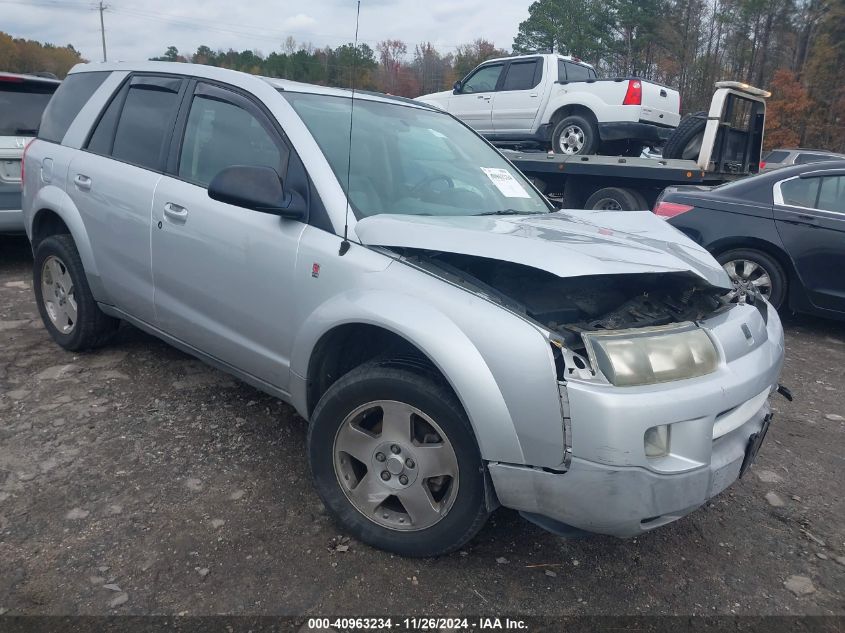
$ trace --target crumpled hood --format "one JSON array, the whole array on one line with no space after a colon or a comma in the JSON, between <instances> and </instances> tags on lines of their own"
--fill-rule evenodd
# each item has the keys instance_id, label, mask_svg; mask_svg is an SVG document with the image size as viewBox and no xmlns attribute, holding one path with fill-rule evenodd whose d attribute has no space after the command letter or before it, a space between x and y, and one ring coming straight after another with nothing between
<instances>
[{"instance_id":1,"label":"crumpled hood","mask_svg":"<svg viewBox=\"0 0 845 633\"><path fill-rule=\"evenodd\" d=\"M444 217L391 214L374 215L358 221L354 229L361 242L366 245L418 249L462 254L499 260L530 266L563 277L614 274L678 272L692 271L714 286L732 288L726 273L710 254L662 219L647 211L637 212L568 210L545 214L510 216L448 216Z\"/></svg>"}]
</instances>

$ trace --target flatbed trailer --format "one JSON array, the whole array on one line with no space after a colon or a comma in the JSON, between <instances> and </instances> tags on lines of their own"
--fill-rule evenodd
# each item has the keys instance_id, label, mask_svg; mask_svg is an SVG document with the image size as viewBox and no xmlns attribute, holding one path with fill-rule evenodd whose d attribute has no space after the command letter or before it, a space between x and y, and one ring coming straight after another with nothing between
<instances>
[{"instance_id":1,"label":"flatbed trailer","mask_svg":"<svg viewBox=\"0 0 845 633\"><path fill-rule=\"evenodd\" d=\"M765 117L765 99L770 93L745 85L732 82L719 82L705 119L703 134L694 142L701 145L696 159L673 159L587 155L569 155L540 152L503 150L503 154L545 194L564 208L618 210L651 209L659 195L667 186L681 184L713 186L757 173L761 155Z\"/></svg>"}]
</instances>

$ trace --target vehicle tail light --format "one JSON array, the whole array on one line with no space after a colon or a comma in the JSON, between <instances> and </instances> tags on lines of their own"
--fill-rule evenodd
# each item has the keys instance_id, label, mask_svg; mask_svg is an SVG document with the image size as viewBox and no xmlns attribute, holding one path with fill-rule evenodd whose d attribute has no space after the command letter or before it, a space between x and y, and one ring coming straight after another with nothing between
<instances>
[{"instance_id":1,"label":"vehicle tail light","mask_svg":"<svg viewBox=\"0 0 845 633\"><path fill-rule=\"evenodd\" d=\"M626 94L623 101L623 105L642 105L642 83L638 80L629 80Z\"/></svg>"},{"instance_id":2,"label":"vehicle tail light","mask_svg":"<svg viewBox=\"0 0 845 633\"><path fill-rule=\"evenodd\" d=\"M693 209L693 206L682 204L662 201L658 201L653 210L654 214L665 219L670 219Z\"/></svg>"},{"instance_id":3,"label":"vehicle tail light","mask_svg":"<svg viewBox=\"0 0 845 633\"><path fill-rule=\"evenodd\" d=\"M5 75L0 74L0 81L4 82L15 83L23 83L24 79L20 77L11 76Z\"/></svg>"},{"instance_id":4,"label":"vehicle tail light","mask_svg":"<svg viewBox=\"0 0 845 633\"><path fill-rule=\"evenodd\" d=\"M766 161L760 161L759 164L759 169L761 170L765 168L767 164Z\"/></svg>"},{"instance_id":5,"label":"vehicle tail light","mask_svg":"<svg viewBox=\"0 0 845 633\"><path fill-rule=\"evenodd\" d=\"M28 141L24 147L21 158L21 164L20 168L21 178L21 183L25 182L24 181L25 171L25 164L26 154L29 147L35 139L30 139L32 140Z\"/></svg>"}]
</instances>

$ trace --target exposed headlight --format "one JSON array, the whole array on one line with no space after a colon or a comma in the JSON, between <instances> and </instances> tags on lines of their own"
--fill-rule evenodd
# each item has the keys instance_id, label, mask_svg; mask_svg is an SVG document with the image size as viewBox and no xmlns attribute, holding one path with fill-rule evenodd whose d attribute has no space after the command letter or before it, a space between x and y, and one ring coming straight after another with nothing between
<instances>
[{"instance_id":1,"label":"exposed headlight","mask_svg":"<svg viewBox=\"0 0 845 633\"><path fill-rule=\"evenodd\" d=\"M591 358L609 381L618 386L647 385L701 376L713 372L718 366L718 354L709 336L702 330L690 323L684 326L669 326L644 329L583 334Z\"/></svg>"}]
</instances>

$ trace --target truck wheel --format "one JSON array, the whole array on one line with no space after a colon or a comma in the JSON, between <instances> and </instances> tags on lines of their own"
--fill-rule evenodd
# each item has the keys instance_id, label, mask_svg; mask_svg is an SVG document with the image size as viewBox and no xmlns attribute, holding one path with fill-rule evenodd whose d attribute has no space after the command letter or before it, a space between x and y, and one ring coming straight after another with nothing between
<instances>
[{"instance_id":1,"label":"truck wheel","mask_svg":"<svg viewBox=\"0 0 845 633\"><path fill-rule=\"evenodd\" d=\"M120 321L103 313L99 308L90 290L80 257L71 235L61 234L46 238L39 245L35 253L33 275L33 287L37 304L43 323L53 339L62 347L72 352L99 347L107 343L119 326Z\"/></svg>"},{"instance_id":2,"label":"truck wheel","mask_svg":"<svg viewBox=\"0 0 845 633\"><path fill-rule=\"evenodd\" d=\"M686 116L668 138L662 153L663 159L677 159L696 160L700 152L707 120L707 112L702 111Z\"/></svg>"},{"instance_id":3,"label":"truck wheel","mask_svg":"<svg viewBox=\"0 0 845 633\"><path fill-rule=\"evenodd\" d=\"M648 207L644 197L636 191L631 189L615 187L608 187L597 191L589 197L585 203L584 208L590 210L604 210L627 211L646 210Z\"/></svg>"},{"instance_id":4,"label":"truck wheel","mask_svg":"<svg viewBox=\"0 0 845 633\"><path fill-rule=\"evenodd\" d=\"M598 130L595 124L584 116L572 115L563 119L556 125L552 134L552 148L554 152L569 155L582 155L593 154L597 151L599 144Z\"/></svg>"},{"instance_id":5,"label":"truck wheel","mask_svg":"<svg viewBox=\"0 0 845 633\"><path fill-rule=\"evenodd\" d=\"M764 252L754 249L734 249L720 254L716 258L728 274L734 285L734 290L729 293L730 300L738 300L745 295L749 287L754 286L771 303L774 308L779 310L784 303L787 292L787 278L782 266L773 258Z\"/></svg>"},{"instance_id":6,"label":"truck wheel","mask_svg":"<svg viewBox=\"0 0 845 633\"><path fill-rule=\"evenodd\" d=\"M331 386L316 405L308 432L308 450L310 465L317 490L331 515L358 539L375 547L403 555L419 557L437 556L457 549L471 539L484 524L488 515L485 503L482 460L470 425L462 408L450 390L419 374L375 360L354 369Z\"/></svg>"}]
</instances>

